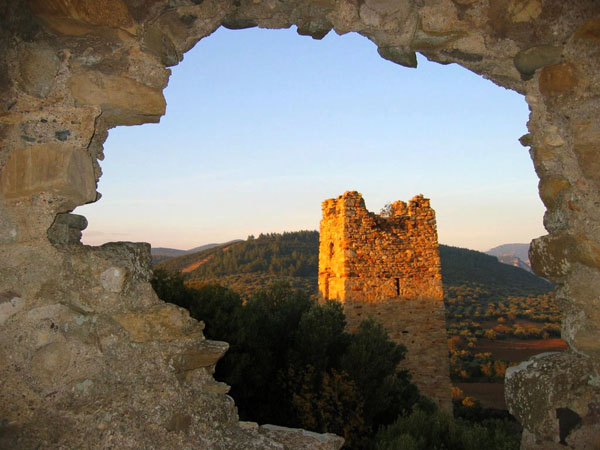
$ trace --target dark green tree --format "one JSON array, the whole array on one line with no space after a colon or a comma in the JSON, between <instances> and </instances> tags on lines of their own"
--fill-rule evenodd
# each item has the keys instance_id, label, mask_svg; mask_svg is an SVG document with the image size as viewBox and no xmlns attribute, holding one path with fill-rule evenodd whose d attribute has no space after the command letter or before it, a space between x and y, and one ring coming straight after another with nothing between
<instances>
[{"instance_id":1,"label":"dark green tree","mask_svg":"<svg viewBox=\"0 0 600 450\"><path fill-rule=\"evenodd\" d=\"M162 299L174 302L189 309L193 317L206 322L205 334L209 338L229 341L230 349L217 365L215 377L228 383L242 419L305 428L320 432L333 432L344 435L347 449L372 449L374 435L381 426L392 422L399 414L408 412L420 398L417 389L410 381L407 373L398 371L397 366L404 356L405 349L390 341L382 327L372 320L363 322L355 334L345 332L345 318L341 304L334 302L319 304L304 291L292 288L286 283L275 283L254 293L245 304L235 292L219 286L209 285L194 289L187 288L180 278L159 273L152 282Z\"/></svg>"},{"instance_id":2,"label":"dark green tree","mask_svg":"<svg viewBox=\"0 0 600 450\"><path fill-rule=\"evenodd\" d=\"M432 414L418 408L410 414L402 416L391 425L378 432L375 450L478 450L482 449L491 450L516 450L520 447L519 437L510 428L511 424L500 420L495 420L480 424L453 418L445 413L438 411Z\"/></svg>"},{"instance_id":3,"label":"dark green tree","mask_svg":"<svg viewBox=\"0 0 600 450\"><path fill-rule=\"evenodd\" d=\"M177 274L173 274L161 269L155 269L153 277L151 281L152 286L159 298L167 302L172 303L185 308L189 310L193 301L194 291L185 286L183 278Z\"/></svg>"},{"instance_id":4,"label":"dark green tree","mask_svg":"<svg viewBox=\"0 0 600 450\"><path fill-rule=\"evenodd\" d=\"M375 432L378 425L391 423L399 414L408 412L416 402L420 400L420 395L415 385L411 383L408 372L397 370L398 365L404 358L406 349L390 340L386 332L381 325L371 318L361 323L353 335L349 345L341 360L341 369L347 373L356 383L359 390L365 398L364 411L366 424L372 424Z\"/></svg>"}]
</instances>

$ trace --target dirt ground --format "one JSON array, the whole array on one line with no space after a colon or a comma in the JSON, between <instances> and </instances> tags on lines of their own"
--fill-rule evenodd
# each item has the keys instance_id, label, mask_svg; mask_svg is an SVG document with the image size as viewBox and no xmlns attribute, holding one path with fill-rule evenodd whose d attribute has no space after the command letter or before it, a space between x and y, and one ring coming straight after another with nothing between
<instances>
[{"instance_id":1,"label":"dirt ground","mask_svg":"<svg viewBox=\"0 0 600 450\"><path fill-rule=\"evenodd\" d=\"M520 362L528 359L537 354L547 352L557 352L566 350L567 345L562 339L556 338L555 339L537 340L518 340L514 339L498 340L479 339L473 352L478 353L490 352L495 359L505 359L511 362Z\"/></svg>"},{"instance_id":2,"label":"dirt ground","mask_svg":"<svg viewBox=\"0 0 600 450\"><path fill-rule=\"evenodd\" d=\"M535 355L546 352L555 352L567 350L567 345L562 339L556 338L557 339L537 340L519 340L515 339L499 340L479 339L474 350L475 353L479 353L490 352L494 358L507 360L511 362L520 362L526 360ZM461 389L467 396L471 396L479 400L484 407L502 409L507 409L504 397L504 383L471 382L473 383L452 383Z\"/></svg>"},{"instance_id":3,"label":"dirt ground","mask_svg":"<svg viewBox=\"0 0 600 450\"><path fill-rule=\"evenodd\" d=\"M452 383L464 392L466 396L470 396L479 400L483 407L501 409L507 409L507 408L504 398L504 387L503 383L472 382L474 383Z\"/></svg>"}]
</instances>

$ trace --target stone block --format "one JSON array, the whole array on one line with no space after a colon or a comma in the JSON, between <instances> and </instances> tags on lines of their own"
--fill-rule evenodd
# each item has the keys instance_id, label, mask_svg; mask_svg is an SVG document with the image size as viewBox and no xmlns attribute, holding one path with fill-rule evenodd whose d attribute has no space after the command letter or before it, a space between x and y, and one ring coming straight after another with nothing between
<instances>
[{"instance_id":1,"label":"stone block","mask_svg":"<svg viewBox=\"0 0 600 450\"><path fill-rule=\"evenodd\" d=\"M114 293L118 293L122 291L125 282L126 276L126 272L123 268L117 267L111 267L103 271L100 275L100 283L103 288L108 291Z\"/></svg>"},{"instance_id":2,"label":"stone block","mask_svg":"<svg viewBox=\"0 0 600 450\"><path fill-rule=\"evenodd\" d=\"M323 39L331 30L333 26L330 22L326 21L311 20L304 23L298 25L297 30L297 34L304 36L311 36L314 40L319 40Z\"/></svg>"},{"instance_id":3,"label":"stone block","mask_svg":"<svg viewBox=\"0 0 600 450\"><path fill-rule=\"evenodd\" d=\"M443 47L464 36L464 32L458 31L439 32L427 31L420 29L416 29L411 46L411 47L420 51L432 51Z\"/></svg>"},{"instance_id":4,"label":"stone block","mask_svg":"<svg viewBox=\"0 0 600 450\"><path fill-rule=\"evenodd\" d=\"M155 122L165 113L166 103L161 89L147 86L130 78L113 75L105 75L97 72L87 71L73 76L69 81L70 89L75 99L83 104L93 106L100 106L106 118L110 123L131 125L140 123Z\"/></svg>"},{"instance_id":5,"label":"stone block","mask_svg":"<svg viewBox=\"0 0 600 450\"><path fill-rule=\"evenodd\" d=\"M264 435L284 445L285 449L306 450L338 450L342 448L344 442L343 438L330 433L320 434L304 430L290 428L268 424L259 427L259 432Z\"/></svg>"},{"instance_id":6,"label":"stone block","mask_svg":"<svg viewBox=\"0 0 600 450\"><path fill-rule=\"evenodd\" d=\"M556 233L552 235L543 236L532 241L529 252L530 259L533 272L539 275L550 277L554 279L565 277L571 268L571 264L574 259L573 250L576 246L576 242L575 238L567 234Z\"/></svg>"},{"instance_id":7,"label":"stone block","mask_svg":"<svg viewBox=\"0 0 600 450\"><path fill-rule=\"evenodd\" d=\"M541 45L539 46L532 47L518 53L514 59L514 64L524 80L531 79L536 70L546 66L559 63L561 58L562 48L549 45Z\"/></svg>"},{"instance_id":8,"label":"stone block","mask_svg":"<svg viewBox=\"0 0 600 450\"><path fill-rule=\"evenodd\" d=\"M416 53L405 47L399 46L392 47L390 46L382 46L378 48L378 52L381 57L385 59L406 67L413 68L417 68L417 62Z\"/></svg>"},{"instance_id":9,"label":"stone block","mask_svg":"<svg viewBox=\"0 0 600 450\"><path fill-rule=\"evenodd\" d=\"M42 18L52 27L64 33L68 33L68 29L69 22L79 22L90 25L112 27L125 29L133 34L135 31L135 23L130 14L126 3L121 0L30 0L28 3L33 13ZM73 27L73 31L81 29ZM79 30L73 34L80 34Z\"/></svg>"},{"instance_id":10,"label":"stone block","mask_svg":"<svg viewBox=\"0 0 600 450\"><path fill-rule=\"evenodd\" d=\"M54 244L77 244L81 242L82 232L87 226L88 222L84 216L67 213L62 213L57 215L55 220L51 227L48 230L48 239Z\"/></svg>"},{"instance_id":11,"label":"stone block","mask_svg":"<svg viewBox=\"0 0 600 450\"><path fill-rule=\"evenodd\" d=\"M169 341L181 338L185 336L202 336L202 327L195 321L189 317L189 313L185 310L171 305L164 305L152 311L133 313L127 313L117 314L112 317L129 333L131 341L140 343L154 341Z\"/></svg>"},{"instance_id":12,"label":"stone block","mask_svg":"<svg viewBox=\"0 0 600 450\"><path fill-rule=\"evenodd\" d=\"M575 68L571 63L561 63L544 67L540 73L539 84L540 93L547 97L556 96L569 93L574 90L574 89L577 84L577 78Z\"/></svg>"},{"instance_id":13,"label":"stone block","mask_svg":"<svg viewBox=\"0 0 600 450\"><path fill-rule=\"evenodd\" d=\"M573 129L574 144L573 147L581 170L586 177L600 185L600 160L598 157L598 148L600 145L600 120L597 116L592 119L578 121L574 124Z\"/></svg>"},{"instance_id":14,"label":"stone block","mask_svg":"<svg viewBox=\"0 0 600 450\"><path fill-rule=\"evenodd\" d=\"M94 172L91 158L85 150L53 144L47 144L21 148L12 152L0 175L0 196L9 201L26 201L35 195L43 193L52 193L63 198L63 206L70 208L96 200L96 189Z\"/></svg>"},{"instance_id":15,"label":"stone block","mask_svg":"<svg viewBox=\"0 0 600 450\"><path fill-rule=\"evenodd\" d=\"M14 315L24 308L25 304L25 300L19 297L19 295L10 291L0 294L0 326L7 320Z\"/></svg>"},{"instance_id":16,"label":"stone block","mask_svg":"<svg viewBox=\"0 0 600 450\"><path fill-rule=\"evenodd\" d=\"M600 416L597 411L600 400L600 383L591 359L569 352L562 353L547 353L536 356L516 366L507 369L505 381L505 396L509 410L521 423L529 433L534 433L538 440L546 441L547 445L562 444L570 448L597 448L597 436L595 432L600 424ZM536 447L532 445L528 448L553 448L546 446Z\"/></svg>"},{"instance_id":17,"label":"stone block","mask_svg":"<svg viewBox=\"0 0 600 450\"><path fill-rule=\"evenodd\" d=\"M408 10L410 7L410 2L400 2L396 0L365 0L366 5L373 10L385 15L397 13L401 10Z\"/></svg>"},{"instance_id":18,"label":"stone block","mask_svg":"<svg viewBox=\"0 0 600 450\"><path fill-rule=\"evenodd\" d=\"M43 381L47 385L57 381L68 370L71 359L71 353L65 342L57 341L59 342L52 342L38 349L33 356L32 365L32 369L34 374L38 379Z\"/></svg>"},{"instance_id":19,"label":"stone block","mask_svg":"<svg viewBox=\"0 0 600 450\"><path fill-rule=\"evenodd\" d=\"M569 189L571 185L569 181L563 178L541 178L539 185L539 190L540 196L544 203L549 208L553 208L558 205L560 194Z\"/></svg>"},{"instance_id":20,"label":"stone block","mask_svg":"<svg viewBox=\"0 0 600 450\"><path fill-rule=\"evenodd\" d=\"M163 65L168 66L172 66L178 64L182 58L182 56L178 52L170 38L156 26L152 26L146 30L142 41L142 49L158 58Z\"/></svg>"},{"instance_id":21,"label":"stone block","mask_svg":"<svg viewBox=\"0 0 600 450\"><path fill-rule=\"evenodd\" d=\"M192 420L191 415L183 413L175 413L166 425L167 431L172 432L187 432L190 427Z\"/></svg>"},{"instance_id":22,"label":"stone block","mask_svg":"<svg viewBox=\"0 0 600 450\"><path fill-rule=\"evenodd\" d=\"M19 66L19 87L28 94L40 98L44 98L49 94L54 82L59 65L55 51L48 46L39 46L27 45L20 51Z\"/></svg>"},{"instance_id":23,"label":"stone block","mask_svg":"<svg viewBox=\"0 0 600 450\"><path fill-rule=\"evenodd\" d=\"M184 372L214 365L225 353L230 346L224 342L206 340L197 348L185 350L184 352L178 354L173 357L173 367L179 372Z\"/></svg>"},{"instance_id":24,"label":"stone block","mask_svg":"<svg viewBox=\"0 0 600 450\"><path fill-rule=\"evenodd\" d=\"M382 19L382 15L378 12L372 9L366 4L361 4L359 11L360 17L362 21L366 26L375 28L380 26Z\"/></svg>"},{"instance_id":25,"label":"stone block","mask_svg":"<svg viewBox=\"0 0 600 450\"><path fill-rule=\"evenodd\" d=\"M88 222L85 216L69 213L61 213L56 216L55 223L63 224L71 228L83 231L87 228Z\"/></svg>"},{"instance_id":26,"label":"stone block","mask_svg":"<svg viewBox=\"0 0 600 450\"><path fill-rule=\"evenodd\" d=\"M600 41L600 19L591 19L586 22L579 28L577 30L574 35L574 39L586 39L596 41Z\"/></svg>"},{"instance_id":27,"label":"stone block","mask_svg":"<svg viewBox=\"0 0 600 450\"><path fill-rule=\"evenodd\" d=\"M152 268L151 249L150 244L146 243L122 242L109 242L93 250L102 258L111 261L111 266L122 267L131 274L132 279L150 281L153 273Z\"/></svg>"},{"instance_id":28,"label":"stone block","mask_svg":"<svg viewBox=\"0 0 600 450\"><path fill-rule=\"evenodd\" d=\"M230 386L225 383L221 382L216 382L212 383L208 383L203 386L203 392L215 394L226 394L231 390Z\"/></svg>"},{"instance_id":29,"label":"stone block","mask_svg":"<svg viewBox=\"0 0 600 450\"><path fill-rule=\"evenodd\" d=\"M510 0L508 7L508 13L512 21L516 23L528 22L538 17L542 12L542 0Z\"/></svg>"}]
</instances>

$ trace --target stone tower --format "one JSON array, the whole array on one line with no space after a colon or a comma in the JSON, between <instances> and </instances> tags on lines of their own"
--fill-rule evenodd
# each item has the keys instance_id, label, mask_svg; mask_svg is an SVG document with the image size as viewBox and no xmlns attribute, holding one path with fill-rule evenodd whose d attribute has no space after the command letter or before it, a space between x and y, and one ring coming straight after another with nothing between
<instances>
[{"instance_id":1,"label":"stone tower","mask_svg":"<svg viewBox=\"0 0 600 450\"><path fill-rule=\"evenodd\" d=\"M407 356L400 367L408 369L421 392L437 402L443 409L451 410L451 401L448 354L440 261L438 247L435 214L429 203L422 195L416 196L407 204L401 201L393 202L389 215L378 215L367 211L361 193L350 191L336 198L322 202L322 218L320 229L319 270L319 291L323 298L340 300L344 306L349 330L353 332L361 321L371 316L383 324L393 340L407 348Z\"/></svg>"}]
</instances>

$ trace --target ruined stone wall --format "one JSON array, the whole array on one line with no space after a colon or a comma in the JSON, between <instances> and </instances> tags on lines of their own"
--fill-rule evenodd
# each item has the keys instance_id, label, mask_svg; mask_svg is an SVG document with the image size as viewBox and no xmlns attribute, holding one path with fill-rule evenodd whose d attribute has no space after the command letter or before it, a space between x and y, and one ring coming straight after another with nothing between
<instances>
[{"instance_id":1,"label":"ruined stone wall","mask_svg":"<svg viewBox=\"0 0 600 450\"><path fill-rule=\"evenodd\" d=\"M323 217L320 228L319 275L319 290L322 298L339 300L343 303L349 330L354 331L362 320L372 317L383 324L393 340L407 348L407 356L400 366L409 370L419 389L447 410L451 411L449 367L444 304L435 216L428 199L416 195L408 204L398 201L392 204L389 217L368 212L361 194L354 191L322 202Z\"/></svg>"},{"instance_id":2,"label":"ruined stone wall","mask_svg":"<svg viewBox=\"0 0 600 450\"><path fill-rule=\"evenodd\" d=\"M169 79L169 67L181 61L185 52L222 25L232 29L249 27L282 28L297 26L297 33L319 39L332 30L339 34L357 32L374 42L381 57L408 67L416 67L416 51L441 64L456 63L504 87L523 94L530 108L529 133L520 140L529 150L540 181L539 193L547 209L543 222L549 234L534 241L530 257L535 272L558 284L563 313L562 335L571 351L530 361L507 374L507 404L524 426L523 449L534 449L572 448L596 445L600 426L600 295L600 2L594 0L16 0L0 2L0 307L4 325L0 329L0 423L2 439L26 439L33 448L59 448L55 442L46 445L46 436L71 448L86 448L79 443L110 439L114 447L129 448L163 442L163 448L219 448L219 429L240 430L228 418L230 403L225 394L206 391L186 413L192 387L180 383L169 355L187 339L186 320L182 319L180 341L151 330L157 340L141 343L116 317L140 318L147 330L166 328L161 317L179 314L155 298L144 274L145 247L125 244L92 249L67 240L77 235L82 220L58 215L99 198L96 189L104 143L111 127L159 121L166 108L162 92ZM556 414L560 409L580 419L576 428ZM261 446L245 431L246 448ZM155 317L143 314L153 308L167 311ZM93 324L107 324L95 339ZM209 373L210 366L193 369L191 373ZM172 393L180 402L170 403L165 392ZM43 381L50 376L55 382L50 390ZM121 385L120 392L101 388ZM128 377L138 380L137 384L125 385ZM236 448L234 430L229 448ZM110 291L120 284L121 292Z\"/></svg>"}]
</instances>

